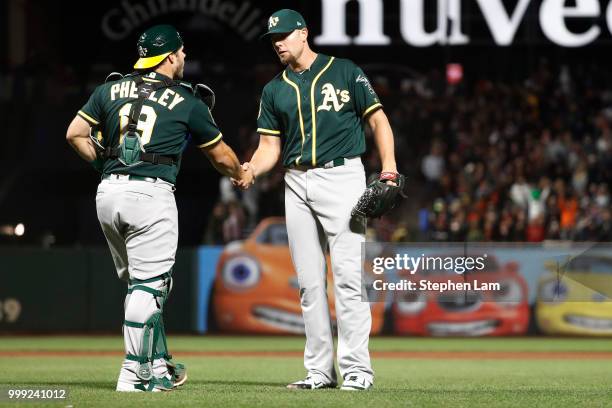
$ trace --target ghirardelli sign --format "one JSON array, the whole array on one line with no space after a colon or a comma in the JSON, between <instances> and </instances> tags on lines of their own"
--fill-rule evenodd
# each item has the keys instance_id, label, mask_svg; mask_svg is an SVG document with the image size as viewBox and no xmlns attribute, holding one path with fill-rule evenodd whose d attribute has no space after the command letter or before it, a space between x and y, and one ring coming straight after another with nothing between
<instances>
[{"instance_id":1,"label":"ghirardelli sign","mask_svg":"<svg viewBox=\"0 0 612 408\"><path fill-rule=\"evenodd\" d=\"M562 47L583 47L597 40L605 29L612 33L612 0L605 4L599 0L518 0L507 2L514 4L506 9L502 0L399 0L399 27L403 41L412 46L425 47L436 45L468 45L471 41L470 34L463 25L461 10L469 1L472 9L478 7L496 45L503 46L512 45L519 27L523 21L528 7L538 7L538 21L541 31L547 40ZM346 33L346 5L349 0L322 0L321 34L315 37L314 42L318 45L357 45L382 46L390 44L391 40L384 32L384 6L390 0L357 0L359 7L359 32L353 38ZM434 29L429 30L425 28L425 3L429 4L437 2L437 23ZM568 28L569 20L582 22L580 30ZM605 27L600 21L605 14Z\"/></svg>"},{"instance_id":2,"label":"ghirardelli sign","mask_svg":"<svg viewBox=\"0 0 612 408\"><path fill-rule=\"evenodd\" d=\"M111 40L122 40L131 34L134 30L144 26L150 25L150 20L176 13L182 13L199 14L222 22L239 35L246 41L251 41L265 30L265 21L266 17L258 7L248 1L230 0L146 0L134 1L122 0L119 5L112 8L102 16L101 23L102 32Z\"/></svg>"}]
</instances>

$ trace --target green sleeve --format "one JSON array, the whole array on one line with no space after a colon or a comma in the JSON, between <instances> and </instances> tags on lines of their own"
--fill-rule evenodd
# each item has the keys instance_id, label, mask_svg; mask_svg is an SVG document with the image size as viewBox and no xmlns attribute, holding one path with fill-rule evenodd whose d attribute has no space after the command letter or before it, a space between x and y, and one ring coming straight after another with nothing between
<instances>
[{"instance_id":1,"label":"green sleeve","mask_svg":"<svg viewBox=\"0 0 612 408\"><path fill-rule=\"evenodd\" d=\"M222 135L214 120L208 107L201 101L197 99L190 113L188 121L188 126L194 142L199 147L204 147L212 145L221 140Z\"/></svg>"},{"instance_id":2,"label":"green sleeve","mask_svg":"<svg viewBox=\"0 0 612 408\"><path fill-rule=\"evenodd\" d=\"M384 106L380 102L380 101L369 80L361 68L355 66L352 71L350 80L353 87L353 91L355 108L358 115L363 118Z\"/></svg>"},{"instance_id":3,"label":"green sleeve","mask_svg":"<svg viewBox=\"0 0 612 408\"><path fill-rule=\"evenodd\" d=\"M85 105L78 111L78 115L80 116L92 125L99 125L103 120L104 111L103 110L103 90L104 86L102 85L96 88Z\"/></svg>"},{"instance_id":4,"label":"green sleeve","mask_svg":"<svg viewBox=\"0 0 612 408\"><path fill-rule=\"evenodd\" d=\"M265 86L261 98L257 122L257 132L264 135L281 136L281 131L277 116L275 115L273 103L273 93L270 88L270 84Z\"/></svg>"}]
</instances>

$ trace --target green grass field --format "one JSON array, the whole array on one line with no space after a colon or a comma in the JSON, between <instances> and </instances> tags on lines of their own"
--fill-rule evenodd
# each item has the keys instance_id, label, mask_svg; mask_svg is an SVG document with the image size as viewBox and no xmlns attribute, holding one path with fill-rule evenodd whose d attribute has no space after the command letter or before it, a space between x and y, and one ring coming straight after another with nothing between
<instances>
[{"instance_id":1,"label":"green grass field","mask_svg":"<svg viewBox=\"0 0 612 408\"><path fill-rule=\"evenodd\" d=\"M374 389L368 392L346 392L338 390L292 391L284 389L287 383L304 376L301 356L197 356L189 352L274 351L302 351L303 339L299 337L263 337L169 336L170 346L176 360L187 364L190 379L185 386L173 393L129 394L113 392L121 359L120 355L101 355L53 356L52 352L75 351L122 351L123 343L121 337L0 337L0 389L11 387L57 387L69 389L68 401L46 404L46 406L69 406L142 407L146 406L181 407L377 407L561 407L612 407L612 359L533 359L527 354L517 359L503 359L377 358L372 359L377 379ZM548 352L612 352L612 339L505 338L497 339L450 339L372 338L371 345L372 352ZM22 353L42 350L50 352L39 357ZM14 402L0 402L0 406L16 406ZM44 405L28 402L27 407Z\"/></svg>"}]
</instances>

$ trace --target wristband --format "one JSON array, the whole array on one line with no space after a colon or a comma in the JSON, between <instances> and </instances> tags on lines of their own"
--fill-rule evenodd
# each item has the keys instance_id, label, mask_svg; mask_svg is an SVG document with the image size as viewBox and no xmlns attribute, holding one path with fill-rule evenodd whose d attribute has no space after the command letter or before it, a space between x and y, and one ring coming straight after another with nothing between
<instances>
[{"instance_id":1,"label":"wristband","mask_svg":"<svg viewBox=\"0 0 612 408\"><path fill-rule=\"evenodd\" d=\"M392 180L390 181L395 181L397 176L397 173L393 172L382 172L381 174L380 172L379 180L383 181Z\"/></svg>"}]
</instances>

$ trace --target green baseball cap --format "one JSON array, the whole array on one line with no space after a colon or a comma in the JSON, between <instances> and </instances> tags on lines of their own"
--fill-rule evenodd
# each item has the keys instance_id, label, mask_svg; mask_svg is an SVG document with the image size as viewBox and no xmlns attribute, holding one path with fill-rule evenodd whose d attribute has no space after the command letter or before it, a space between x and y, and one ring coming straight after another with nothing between
<instances>
[{"instance_id":1,"label":"green baseball cap","mask_svg":"<svg viewBox=\"0 0 612 408\"><path fill-rule=\"evenodd\" d=\"M135 69L145 69L153 67L160 63L170 54L178 50L183 44L182 39L176 28L170 25L156 25L145 31L139 38L137 44L139 59L134 66Z\"/></svg>"},{"instance_id":2,"label":"green baseball cap","mask_svg":"<svg viewBox=\"0 0 612 408\"><path fill-rule=\"evenodd\" d=\"M259 38L263 38L268 35L278 33L288 33L298 29L306 28L307 26L305 21L302 15L296 11L289 9L282 9L277 11L270 16L268 20L268 30Z\"/></svg>"}]
</instances>

